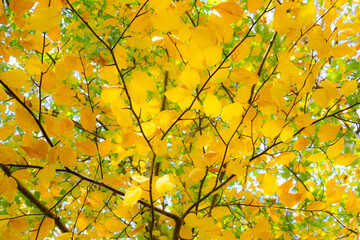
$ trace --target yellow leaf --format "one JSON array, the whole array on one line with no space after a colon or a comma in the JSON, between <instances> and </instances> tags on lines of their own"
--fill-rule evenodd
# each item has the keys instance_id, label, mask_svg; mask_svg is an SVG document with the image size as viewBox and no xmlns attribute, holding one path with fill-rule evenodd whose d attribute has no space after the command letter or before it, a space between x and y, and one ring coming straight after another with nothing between
<instances>
[{"instance_id":1,"label":"yellow leaf","mask_svg":"<svg viewBox=\"0 0 360 240\"><path fill-rule=\"evenodd\" d=\"M269 222L265 217L261 217L259 221L258 219L258 223L255 229L257 230L255 231L254 232L256 237L257 235L258 239L272 239L272 234L270 233L271 231L271 226Z\"/></svg>"},{"instance_id":2,"label":"yellow leaf","mask_svg":"<svg viewBox=\"0 0 360 240\"><path fill-rule=\"evenodd\" d=\"M18 187L16 180L13 178L8 178L7 189L3 194L4 198L5 196L6 201L10 203L14 201L15 195L17 191L17 185Z\"/></svg>"},{"instance_id":3,"label":"yellow leaf","mask_svg":"<svg viewBox=\"0 0 360 240\"><path fill-rule=\"evenodd\" d=\"M82 71L83 69L82 64L79 56L78 55L70 54L71 55L66 55L64 58L64 63L65 67L72 71L77 71L75 70Z\"/></svg>"},{"instance_id":4,"label":"yellow leaf","mask_svg":"<svg viewBox=\"0 0 360 240\"><path fill-rule=\"evenodd\" d=\"M133 180L139 183L143 183L144 182L149 181L149 178L138 174L134 174L131 176L132 180Z\"/></svg>"},{"instance_id":5,"label":"yellow leaf","mask_svg":"<svg viewBox=\"0 0 360 240\"><path fill-rule=\"evenodd\" d=\"M147 224L144 224L136 228L131 232L129 234L130 237L137 235L145 226Z\"/></svg>"},{"instance_id":6,"label":"yellow leaf","mask_svg":"<svg viewBox=\"0 0 360 240\"><path fill-rule=\"evenodd\" d=\"M8 99L8 96L4 89L1 87L0 88L0 101L4 101Z\"/></svg>"},{"instance_id":7,"label":"yellow leaf","mask_svg":"<svg viewBox=\"0 0 360 240\"><path fill-rule=\"evenodd\" d=\"M249 12L255 13L253 12L255 12L265 5L267 3L263 1L265 0L249 0L247 1L247 5Z\"/></svg>"},{"instance_id":8,"label":"yellow leaf","mask_svg":"<svg viewBox=\"0 0 360 240\"><path fill-rule=\"evenodd\" d=\"M224 68L222 69L218 69L211 79L211 83L218 84L219 84L227 79L229 75L229 70L228 68ZM216 67L213 68L216 69Z\"/></svg>"},{"instance_id":9,"label":"yellow leaf","mask_svg":"<svg viewBox=\"0 0 360 240\"><path fill-rule=\"evenodd\" d=\"M45 167L38 172L37 176L44 186L48 186L51 180L52 181L55 177L56 173L54 165L46 165Z\"/></svg>"},{"instance_id":10,"label":"yellow leaf","mask_svg":"<svg viewBox=\"0 0 360 240\"><path fill-rule=\"evenodd\" d=\"M76 227L81 231L82 231L87 227L88 223L87 219L83 212L81 211L79 214L78 219L76 223Z\"/></svg>"},{"instance_id":11,"label":"yellow leaf","mask_svg":"<svg viewBox=\"0 0 360 240\"><path fill-rule=\"evenodd\" d=\"M251 49L252 43L253 38L248 37L242 42L240 46L237 47L231 55L230 58L235 62L239 62L244 59L248 57Z\"/></svg>"},{"instance_id":12,"label":"yellow leaf","mask_svg":"<svg viewBox=\"0 0 360 240\"><path fill-rule=\"evenodd\" d=\"M72 132L74 125L73 121L68 118L67 119L66 117L62 119L59 124L59 128L61 129L60 134L60 135L64 136L68 136Z\"/></svg>"},{"instance_id":13,"label":"yellow leaf","mask_svg":"<svg viewBox=\"0 0 360 240\"><path fill-rule=\"evenodd\" d=\"M21 146L29 156L29 157L33 158L42 159L46 159L48 151L48 143L41 139L42 140L37 140L32 143L31 147L23 146Z\"/></svg>"},{"instance_id":14,"label":"yellow leaf","mask_svg":"<svg viewBox=\"0 0 360 240\"><path fill-rule=\"evenodd\" d=\"M103 202L103 193L100 191L94 191L93 193L92 191L88 198L90 202L90 203L94 208L98 208L102 206Z\"/></svg>"},{"instance_id":15,"label":"yellow leaf","mask_svg":"<svg viewBox=\"0 0 360 240\"><path fill-rule=\"evenodd\" d=\"M26 85L27 82L29 78L27 74L22 70L18 69L13 69L15 70L10 70L5 72L1 72L0 74L0 78L8 87L13 88L20 88Z\"/></svg>"},{"instance_id":16,"label":"yellow leaf","mask_svg":"<svg viewBox=\"0 0 360 240\"><path fill-rule=\"evenodd\" d=\"M310 24L315 20L316 10L313 1L309 1L305 6L301 8L295 19L299 24L301 26L305 26Z\"/></svg>"},{"instance_id":17,"label":"yellow leaf","mask_svg":"<svg viewBox=\"0 0 360 240\"><path fill-rule=\"evenodd\" d=\"M206 64L209 65L217 65L217 64L221 59L223 53L221 48L217 46L213 46L213 47L206 48L204 51L205 59Z\"/></svg>"},{"instance_id":18,"label":"yellow leaf","mask_svg":"<svg viewBox=\"0 0 360 240\"><path fill-rule=\"evenodd\" d=\"M324 159L325 157L326 156L322 153L317 153L315 154L311 154L307 159L308 161L313 162L318 162Z\"/></svg>"},{"instance_id":19,"label":"yellow leaf","mask_svg":"<svg viewBox=\"0 0 360 240\"><path fill-rule=\"evenodd\" d=\"M153 1L149 2L149 6L153 9L158 10L163 10L169 7L169 5L173 2L170 0L151 0Z\"/></svg>"},{"instance_id":20,"label":"yellow leaf","mask_svg":"<svg viewBox=\"0 0 360 240\"><path fill-rule=\"evenodd\" d=\"M268 122L266 122L262 128L262 132L265 137L272 138L276 137L281 132L282 128L284 125L284 121L282 120L271 120Z\"/></svg>"},{"instance_id":21,"label":"yellow leaf","mask_svg":"<svg viewBox=\"0 0 360 240\"><path fill-rule=\"evenodd\" d=\"M244 13L242 7L241 9L240 5L235 2L223 2L211 8L219 12L220 16L221 15L225 22L229 23L230 24L239 20L242 19L243 13Z\"/></svg>"},{"instance_id":22,"label":"yellow leaf","mask_svg":"<svg viewBox=\"0 0 360 240\"><path fill-rule=\"evenodd\" d=\"M197 183L202 179L204 178L205 174L205 170L200 168L194 168L189 174L188 178L186 182L187 185L191 185L195 183Z\"/></svg>"},{"instance_id":23,"label":"yellow leaf","mask_svg":"<svg viewBox=\"0 0 360 240\"><path fill-rule=\"evenodd\" d=\"M309 147L310 142L311 144L310 140L309 140L304 137L300 137L294 144L294 149L298 151L300 151L305 150L308 145Z\"/></svg>"},{"instance_id":24,"label":"yellow leaf","mask_svg":"<svg viewBox=\"0 0 360 240\"><path fill-rule=\"evenodd\" d=\"M338 165L346 166L351 164L354 160L358 158L359 157L353 154L342 154L338 156L337 156L335 160Z\"/></svg>"},{"instance_id":25,"label":"yellow leaf","mask_svg":"<svg viewBox=\"0 0 360 240\"><path fill-rule=\"evenodd\" d=\"M330 159L331 158L338 156L344 149L344 138L339 139L336 143L333 143L335 144L329 146L327 150L327 155Z\"/></svg>"},{"instance_id":26,"label":"yellow leaf","mask_svg":"<svg viewBox=\"0 0 360 240\"><path fill-rule=\"evenodd\" d=\"M32 177L32 174L26 169L22 169L24 170L18 170L12 173L11 176L12 176L17 179L19 180L23 180L28 179Z\"/></svg>"},{"instance_id":27,"label":"yellow leaf","mask_svg":"<svg viewBox=\"0 0 360 240\"><path fill-rule=\"evenodd\" d=\"M325 209L326 207L326 203L318 201L314 201L316 202L312 202L307 206L307 210L314 211L320 211Z\"/></svg>"},{"instance_id":28,"label":"yellow leaf","mask_svg":"<svg viewBox=\"0 0 360 240\"><path fill-rule=\"evenodd\" d=\"M0 172L0 195L3 195L7 190L9 186L9 177L2 172Z\"/></svg>"},{"instance_id":29,"label":"yellow leaf","mask_svg":"<svg viewBox=\"0 0 360 240\"><path fill-rule=\"evenodd\" d=\"M150 18L153 26L156 29L160 31L164 31L165 32L181 28L183 26L183 22L180 16L177 11L171 10L161 10L163 11L159 11L154 14L152 14Z\"/></svg>"},{"instance_id":30,"label":"yellow leaf","mask_svg":"<svg viewBox=\"0 0 360 240\"><path fill-rule=\"evenodd\" d=\"M123 181L121 181L121 179L114 177L115 178L110 178L102 179L102 182L109 185L114 187L116 188L120 188L124 187Z\"/></svg>"},{"instance_id":31,"label":"yellow leaf","mask_svg":"<svg viewBox=\"0 0 360 240\"><path fill-rule=\"evenodd\" d=\"M81 141L75 142L75 146L82 152L87 155L91 156L95 156L97 153L97 149L96 144L88 140L84 140L86 141Z\"/></svg>"},{"instance_id":32,"label":"yellow leaf","mask_svg":"<svg viewBox=\"0 0 360 240\"><path fill-rule=\"evenodd\" d=\"M156 191L162 193L163 193L170 190L174 187L174 185L170 180L169 176L167 175L165 175L157 179L156 184Z\"/></svg>"},{"instance_id":33,"label":"yellow leaf","mask_svg":"<svg viewBox=\"0 0 360 240\"><path fill-rule=\"evenodd\" d=\"M41 224L40 222L38 234L38 239L43 239L47 237L52 229L53 229L55 220L51 218L45 218L44 221L43 220ZM36 234L36 231L35 232Z\"/></svg>"},{"instance_id":34,"label":"yellow leaf","mask_svg":"<svg viewBox=\"0 0 360 240\"><path fill-rule=\"evenodd\" d=\"M192 239L193 237L192 231L191 228L190 229L187 225L183 225L180 230L180 237L183 239Z\"/></svg>"},{"instance_id":35,"label":"yellow leaf","mask_svg":"<svg viewBox=\"0 0 360 240\"><path fill-rule=\"evenodd\" d=\"M60 10L52 7L48 7L42 8L37 7L33 13L31 15L29 19L27 19L25 29L30 30L35 30L43 32L48 31L57 26L58 26L62 18Z\"/></svg>"},{"instance_id":36,"label":"yellow leaf","mask_svg":"<svg viewBox=\"0 0 360 240\"><path fill-rule=\"evenodd\" d=\"M355 80L347 81L345 81L342 86L341 89L341 93L346 96L348 96L353 93L357 90L357 86L358 86L357 80L353 79Z\"/></svg>"},{"instance_id":37,"label":"yellow leaf","mask_svg":"<svg viewBox=\"0 0 360 240\"><path fill-rule=\"evenodd\" d=\"M168 90L165 93L165 95L169 101L176 103L179 103L184 101L184 99L186 99L191 96L191 92L187 89L183 87L179 86L178 87L172 88Z\"/></svg>"},{"instance_id":38,"label":"yellow leaf","mask_svg":"<svg viewBox=\"0 0 360 240\"><path fill-rule=\"evenodd\" d=\"M280 134L280 140L285 141L291 139L293 137L294 133L292 126L288 125L286 125L282 130Z\"/></svg>"},{"instance_id":39,"label":"yellow leaf","mask_svg":"<svg viewBox=\"0 0 360 240\"><path fill-rule=\"evenodd\" d=\"M71 232L65 232L63 233L62 233L54 239L58 240L68 240L72 238L73 233Z\"/></svg>"},{"instance_id":40,"label":"yellow leaf","mask_svg":"<svg viewBox=\"0 0 360 240\"><path fill-rule=\"evenodd\" d=\"M340 97L340 95L337 89L333 86L329 85L326 85L322 88L318 89L314 91L312 97L315 103L320 106L324 108L330 107L328 106L331 105L333 101L334 100Z\"/></svg>"},{"instance_id":41,"label":"yellow leaf","mask_svg":"<svg viewBox=\"0 0 360 240\"><path fill-rule=\"evenodd\" d=\"M296 156L294 152L284 152L286 153L281 153L275 160L277 164L287 165L294 159L295 159Z\"/></svg>"},{"instance_id":42,"label":"yellow leaf","mask_svg":"<svg viewBox=\"0 0 360 240\"><path fill-rule=\"evenodd\" d=\"M224 217L224 216L231 215L231 214L230 210L226 207L217 207L212 210L211 215L215 218L220 219Z\"/></svg>"},{"instance_id":43,"label":"yellow leaf","mask_svg":"<svg viewBox=\"0 0 360 240\"><path fill-rule=\"evenodd\" d=\"M68 146L64 146L66 147L61 147L59 150L59 159L61 163L64 167L72 167L77 166L77 157L76 153L74 149Z\"/></svg>"},{"instance_id":44,"label":"yellow leaf","mask_svg":"<svg viewBox=\"0 0 360 240\"><path fill-rule=\"evenodd\" d=\"M3 164L11 164L18 160L18 155L15 150L12 149L8 147L2 146L0 146L0 163Z\"/></svg>"},{"instance_id":45,"label":"yellow leaf","mask_svg":"<svg viewBox=\"0 0 360 240\"><path fill-rule=\"evenodd\" d=\"M212 117L216 117L220 115L221 109L222 109L221 104L217 97L213 95L208 93L208 94L205 101L204 102L204 106L203 104L205 114L208 116Z\"/></svg>"},{"instance_id":46,"label":"yellow leaf","mask_svg":"<svg viewBox=\"0 0 360 240\"><path fill-rule=\"evenodd\" d=\"M11 126L3 125L3 127L0 127L0 140L2 140L2 141L9 137L10 135L13 136L15 130L15 126Z\"/></svg>"},{"instance_id":47,"label":"yellow leaf","mask_svg":"<svg viewBox=\"0 0 360 240\"><path fill-rule=\"evenodd\" d=\"M311 125L314 120L315 119L312 119L310 114L308 112L307 114L299 115L296 117L295 121L297 129L302 129L303 127L307 127Z\"/></svg>"},{"instance_id":48,"label":"yellow leaf","mask_svg":"<svg viewBox=\"0 0 360 240\"><path fill-rule=\"evenodd\" d=\"M123 203L124 206L128 206L133 204L137 202L141 197L143 191L140 187L136 186L133 186L126 190Z\"/></svg>"},{"instance_id":49,"label":"yellow leaf","mask_svg":"<svg viewBox=\"0 0 360 240\"><path fill-rule=\"evenodd\" d=\"M184 84L187 88L191 89L195 89L200 82L200 77L198 71L195 70L191 68L185 68L182 72L179 78L180 82Z\"/></svg>"},{"instance_id":50,"label":"yellow leaf","mask_svg":"<svg viewBox=\"0 0 360 240\"><path fill-rule=\"evenodd\" d=\"M156 124L154 122L150 121L149 122L145 122L141 123L141 126L146 137L148 138L152 136L155 132L157 128Z\"/></svg>"},{"instance_id":51,"label":"yellow leaf","mask_svg":"<svg viewBox=\"0 0 360 240\"><path fill-rule=\"evenodd\" d=\"M335 46L330 49L330 53L328 53L334 57L334 58L338 58L343 57L347 55L351 56L357 53L355 48L350 46L346 43L343 43L343 44Z\"/></svg>"},{"instance_id":52,"label":"yellow leaf","mask_svg":"<svg viewBox=\"0 0 360 240\"><path fill-rule=\"evenodd\" d=\"M118 74L117 70L115 66L105 66L101 68L99 74L100 78L105 80L109 83L114 85L119 84L119 81Z\"/></svg>"},{"instance_id":53,"label":"yellow leaf","mask_svg":"<svg viewBox=\"0 0 360 240\"><path fill-rule=\"evenodd\" d=\"M18 125L23 131L28 132L38 131L40 130L35 120L29 112L22 107L16 109L15 118L15 119Z\"/></svg>"},{"instance_id":54,"label":"yellow leaf","mask_svg":"<svg viewBox=\"0 0 360 240\"><path fill-rule=\"evenodd\" d=\"M59 149L61 148L57 146L53 146L48 153L47 158L47 159L50 164L55 164L57 159L58 159L59 153Z\"/></svg>"},{"instance_id":55,"label":"yellow leaf","mask_svg":"<svg viewBox=\"0 0 360 240\"><path fill-rule=\"evenodd\" d=\"M127 54L126 49L118 44L117 44L114 50L115 60L116 58L116 63L120 69L124 69L127 68Z\"/></svg>"},{"instance_id":56,"label":"yellow leaf","mask_svg":"<svg viewBox=\"0 0 360 240\"><path fill-rule=\"evenodd\" d=\"M57 42L61 41L61 30L59 25L53 28L48 32L48 36L53 42Z\"/></svg>"},{"instance_id":57,"label":"yellow leaf","mask_svg":"<svg viewBox=\"0 0 360 240\"><path fill-rule=\"evenodd\" d=\"M265 173L262 185L262 189L264 190L264 195L273 195L275 193L277 186L277 181L276 177L272 175L269 173Z\"/></svg>"},{"instance_id":58,"label":"yellow leaf","mask_svg":"<svg viewBox=\"0 0 360 240\"><path fill-rule=\"evenodd\" d=\"M34 54L26 63L25 68L26 72L31 75L40 75L41 73L42 68L42 64L40 60Z\"/></svg>"},{"instance_id":59,"label":"yellow leaf","mask_svg":"<svg viewBox=\"0 0 360 240\"><path fill-rule=\"evenodd\" d=\"M84 128L86 130L91 132L95 130L96 126L96 117L94 113L92 112L91 108L87 106L83 106L81 109L81 113L80 118L81 124Z\"/></svg>"},{"instance_id":60,"label":"yellow leaf","mask_svg":"<svg viewBox=\"0 0 360 240\"><path fill-rule=\"evenodd\" d=\"M47 132L49 136L55 137L59 135L60 131L59 126L59 122L57 118L53 116L45 114L44 113L44 117L46 132Z\"/></svg>"},{"instance_id":61,"label":"yellow leaf","mask_svg":"<svg viewBox=\"0 0 360 240\"><path fill-rule=\"evenodd\" d=\"M119 220L115 217L111 217L105 222L104 226L111 232L119 232L123 230L127 225L123 223L123 222Z\"/></svg>"},{"instance_id":62,"label":"yellow leaf","mask_svg":"<svg viewBox=\"0 0 360 240\"><path fill-rule=\"evenodd\" d=\"M101 95L101 99L106 103L110 103L115 101L119 99L121 93L121 89L117 87L113 87L109 88L104 88L102 91Z\"/></svg>"},{"instance_id":63,"label":"yellow leaf","mask_svg":"<svg viewBox=\"0 0 360 240\"><path fill-rule=\"evenodd\" d=\"M23 232L27 230L29 226L28 220L27 222L25 218L12 218L14 219L10 219L9 222L12 229L19 232Z\"/></svg>"},{"instance_id":64,"label":"yellow leaf","mask_svg":"<svg viewBox=\"0 0 360 240\"><path fill-rule=\"evenodd\" d=\"M56 103L60 105L65 105L71 102L72 98L75 94L74 92L69 85L65 84L57 84L53 92L53 98Z\"/></svg>"},{"instance_id":65,"label":"yellow leaf","mask_svg":"<svg viewBox=\"0 0 360 240\"><path fill-rule=\"evenodd\" d=\"M320 141L323 142L329 141L335 139L340 129L340 127L341 126L330 123L325 123L325 124L321 126L318 132L318 136Z\"/></svg>"},{"instance_id":66,"label":"yellow leaf","mask_svg":"<svg viewBox=\"0 0 360 240\"><path fill-rule=\"evenodd\" d=\"M101 156L105 156L106 155L110 152L111 148L111 140L106 140L99 143L99 152Z\"/></svg>"},{"instance_id":67,"label":"yellow leaf","mask_svg":"<svg viewBox=\"0 0 360 240\"><path fill-rule=\"evenodd\" d=\"M223 121L228 122L232 122L233 119L238 118L242 115L243 109L243 108L242 104L238 103L233 103L225 107L221 114L221 117Z\"/></svg>"},{"instance_id":68,"label":"yellow leaf","mask_svg":"<svg viewBox=\"0 0 360 240\"><path fill-rule=\"evenodd\" d=\"M285 206L290 208L295 206L301 200L302 196L302 194L296 193L291 193L285 192L280 195L280 202Z\"/></svg>"},{"instance_id":69,"label":"yellow leaf","mask_svg":"<svg viewBox=\"0 0 360 240\"><path fill-rule=\"evenodd\" d=\"M148 95L147 91L157 92L156 91L157 89L153 79L146 73L142 71L137 71L132 73L132 79L129 84L128 87L129 93L133 101L138 104L143 104L146 102Z\"/></svg>"}]
</instances>

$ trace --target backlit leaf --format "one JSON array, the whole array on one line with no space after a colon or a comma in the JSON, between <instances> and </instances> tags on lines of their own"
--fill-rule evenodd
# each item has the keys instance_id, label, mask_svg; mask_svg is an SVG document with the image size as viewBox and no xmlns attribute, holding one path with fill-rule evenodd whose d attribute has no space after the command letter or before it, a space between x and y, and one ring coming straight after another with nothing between
<instances>
[{"instance_id":1,"label":"backlit leaf","mask_svg":"<svg viewBox=\"0 0 360 240\"><path fill-rule=\"evenodd\" d=\"M322 125L319 130L318 135L320 141L325 142L330 140L334 140L336 138L338 131L339 133L340 127L341 126L330 123L325 123L327 124Z\"/></svg>"},{"instance_id":2,"label":"backlit leaf","mask_svg":"<svg viewBox=\"0 0 360 240\"><path fill-rule=\"evenodd\" d=\"M68 146L64 146L66 147L61 147L59 150L59 159L61 163L64 167L72 167L77 166L77 157L76 153L74 149Z\"/></svg>"},{"instance_id":3,"label":"backlit leaf","mask_svg":"<svg viewBox=\"0 0 360 240\"><path fill-rule=\"evenodd\" d=\"M156 180L156 191L163 193L170 190L174 187L174 185L170 180L169 176L167 175L165 175Z\"/></svg>"},{"instance_id":4,"label":"backlit leaf","mask_svg":"<svg viewBox=\"0 0 360 240\"><path fill-rule=\"evenodd\" d=\"M61 129L60 134L63 136L67 136L72 132L74 125L73 121L71 121L68 117L67 119L66 117L62 119L59 124L59 129Z\"/></svg>"},{"instance_id":5,"label":"backlit leaf","mask_svg":"<svg viewBox=\"0 0 360 240\"><path fill-rule=\"evenodd\" d=\"M309 1L305 6L301 8L296 18L296 20L301 26L305 26L311 24L314 20L316 14L316 10L313 1Z\"/></svg>"},{"instance_id":6,"label":"backlit leaf","mask_svg":"<svg viewBox=\"0 0 360 240\"><path fill-rule=\"evenodd\" d=\"M0 75L1 80L8 86L14 88L19 88L25 85L27 82L29 78L27 74L23 71L19 69L13 69L15 70L10 70L5 72L1 72Z\"/></svg>"},{"instance_id":7,"label":"backlit leaf","mask_svg":"<svg viewBox=\"0 0 360 240\"><path fill-rule=\"evenodd\" d=\"M354 160L358 158L359 157L353 154L342 154L338 156L337 156L335 160L338 165L346 166L351 164Z\"/></svg>"},{"instance_id":8,"label":"backlit leaf","mask_svg":"<svg viewBox=\"0 0 360 240\"><path fill-rule=\"evenodd\" d=\"M232 23L242 19L243 13L243 9L235 2L222 2L212 8L219 12L222 17L223 17L224 21L228 23Z\"/></svg>"},{"instance_id":9,"label":"backlit leaf","mask_svg":"<svg viewBox=\"0 0 360 240\"><path fill-rule=\"evenodd\" d=\"M101 94L101 99L106 103L110 103L116 101L120 96L121 90L122 89L113 87L114 88L107 88L103 89L103 90Z\"/></svg>"},{"instance_id":10,"label":"backlit leaf","mask_svg":"<svg viewBox=\"0 0 360 240\"><path fill-rule=\"evenodd\" d=\"M60 10L52 7L47 7L43 8L37 7L30 17L26 22L26 28L29 30L33 30L42 31L40 32L48 31L55 27L60 23L61 19L61 14Z\"/></svg>"},{"instance_id":11,"label":"backlit leaf","mask_svg":"<svg viewBox=\"0 0 360 240\"><path fill-rule=\"evenodd\" d=\"M344 149L344 138L339 139L336 143L335 143L329 146L327 150L327 155L330 159L331 158L338 156Z\"/></svg>"},{"instance_id":12,"label":"backlit leaf","mask_svg":"<svg viewBox=\"0 0 360 240\"><path fill-rule=\"evenodd\" d=\"M324 202L316 201L315 202L311 202L307 207L307 210L313 211L317 211L315 210L319 211L324 210L326 208L326 204Z\"/></svg>"},{"instance_id":13,"label":"backlit leaf","mask_svg":"<svg viewBox=\"0 0 360 240\"><path fill-rule=\"evenodd\" d=\"M205 113L207 116L216 117L220 115L221 109L221 104L217 98L217 97L211 94L208 94L205 101L204 102L204 109Z\"/></svg>"},{"instance_id":14,"label":"backlit leaf","mask_svg":"<svg viewBox=\"0 0 360 240\"><path fill-rule=\"evenodd\" d=\"M140 187L136 186L133 186L126 190L123 203L124 206L129 206L137 202L141 197L143 191Z\"/></svg>"},{"instance_id":15,"label":"backlit leaf","mask_svg":"<svg viewBox=\"0 0 360 240\"><path fill-rule=\"evenodd\" d=\"M260 9L260 8L266 4L267 3L263 0L248 0L247 3L248 10L251 12L255 12Z\"/></svg>"},{"instance_id":16,"label":"backlit leaf","mask_svg":"<svg viewBox=\"0 0 360 240\"><path fill-rule=\"evenodd\" d=\"M45 218L43 222L39 224L38 237L42 239L46 238L49 234L52 229L53 229L55 221L51 218Z\"/></svg>"},{"instance_id":17,"label":"backlit leaf","mask_svg":"<svg viewBox=\"0 0 360 240\"><path fill-rule=\"evenodd\" d=\"M96 144L90 141L86 140L84 141L75 142L75 146L81 151L85 154L91 156L95 156L97 153L97 149Z\"/></svg>"},{"instance_id":18,"label":"backlit leaf","mask_svg":"<svg viewBox=\"0 0 360 240\"><path fill-rule=\"evenodd\" d=\"M263 181L262 186L265 195L271 195L275 193L277 186L277 181L276 177L268 173L265 173Z\"/></svg>"},{"instance_id":19,"label":"backlit leaf","mask_svg":"<svg viewBox=\"0 0 360 240\"><path fill-rule=\"evenodd\" d=\"M19 157L15 150L11 149L11 148L3 146L0 146L0 163L3 164L10 164L16 162L18 158Z\"/></svg>"},{"instance_id":20,"label":"backlit leaf","mask_svg":"<svg viewBox=\"0 0 360 240\"><path fill-rule=\"evenodd\" d=\"M85 130L90 131L90 132L95 130L96 126L96 117L91 108L87 106L83 106L81 109L81 114L80 118L81 124L84 128Z\"/></svg>"}]
</instances>

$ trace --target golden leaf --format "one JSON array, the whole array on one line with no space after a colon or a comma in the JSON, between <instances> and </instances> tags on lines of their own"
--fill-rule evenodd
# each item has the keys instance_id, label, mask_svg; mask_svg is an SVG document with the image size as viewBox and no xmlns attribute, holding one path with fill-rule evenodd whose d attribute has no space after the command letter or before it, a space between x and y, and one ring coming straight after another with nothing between
<instances>
[{"instance_id":1,"label":"golden leaf","mask_svg":"<svg viewBox=\"0 0 360 240\"><path fill-rule=\"evenodd\" d=\"M307 207L307 210L314 211L320 211L325 209L326 208L326 204L324 202L316 201L315 202L311 202Z\"/></svg>"},{"instance_id":2,"label":"golden leaf","mask_svg":"<svg viewBox=\"0 0 360 240\"><path fill-rule=\"evenodd\" d=\"M211 94L208 94L204 102L204 106L203 104L205 114L208 116L212 117L216 117L220 115L221 109L222 109L221 104L217 97Z\"/></svg>"},{"instance_id":3,"label":"golden leaf","mask_svg":"<svg viewBox=\"0 0 360 240\"><path fill-rule=\"evenodd\" d=\"M86 141L81 141L75 142L75 146L83 153L90 156L95 156L97 153L97 149L96 144L88 140L84 140Z\"/></svg>"},{"instance_id":4,"label":"golden leaf","mask_svg":"<svg viewBox=\"0 0 360 240\"><path fill-rule=\"evenodd\" d=\"M242 19L243 13L244 13L243 10L240 6L240 5L235 2L223 2L211 8L217 10L223 18L225 22L229 23L230 24L239 20Z\"/></svg>"},{"instance_id":5,"label":"golden leaf","mask_svg":"<svg viewBox=\"0 0 360 240\"><path fill-rule=\"evenodd\" d=\"M62 18L60 10L52 7L47 7L41 8L37 7L33 13L31 15L29 19L27 19L25 29L30 30L35 30L43 32L48 31L57 26L60 22Z\"/></svg>"},{"instance_id":6,"label":"golden leaf","mask_svg":"<svg viewBox=\"0 0 360 240\"><path fill-rule=\"evenodd\" d=\"M133 186L126 190L123 203L124 206L129 206L137 202L141 197L143 191L140 187L136 186Z\"/></svg>"},{"instance_id":7,"label":"golden leaf","mask_svg":"<svg viewBox=\"0 0 360 240\"><path fill-rule=\"evenodd\" d=\"M163 193L170 190L174 187L174 185L170 180L169 176L167 175L165 175L157 179L155 187L157 192Z\"/></svg>"},{"instance_id":8,"label":"golden leaf","mask_svg":"<svg viewBox=\"0 0 360 240\"><path fill-rule=\"evenodd\" d=\"M96 126L96 117L91 108L87 106L83 106L81 109L81 113L80 118L81 124L84 128L86 130L91 132L95 130Z\"/></svg>"},{"instance_id":9,"label":"golden leaf","mask_svg":"<svg viewBox=\"0 0 360 240\"><path fill-rule=\"evenodd\" d=\"M72 167L77 166L77 157L76 153L74 149L68 146L64 146L66 147L61 147L59 150L59 159L61 163L64 167Z\"/></svg>"}]
</instances>

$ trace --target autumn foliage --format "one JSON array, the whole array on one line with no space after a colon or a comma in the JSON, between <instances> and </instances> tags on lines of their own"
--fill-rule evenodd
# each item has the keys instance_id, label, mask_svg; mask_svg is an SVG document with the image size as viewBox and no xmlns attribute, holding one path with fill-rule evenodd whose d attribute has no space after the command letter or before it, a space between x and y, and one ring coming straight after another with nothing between
<instances>
[{"instance_id":1,"label":"autumn foliage","mask_svg":"<svg viewBox=\"0 0 360 240\"><path fill-rule=\"evenodd\" d=\"M170 239L347 239L359 238L360 195L359 190L360 120L357 112L360 104L359 89L360 8L358 0L210 0L206 1L192 0L3 0L0 13L0 238L9 240L24 239Z\"/></svg>"}]
</instances>

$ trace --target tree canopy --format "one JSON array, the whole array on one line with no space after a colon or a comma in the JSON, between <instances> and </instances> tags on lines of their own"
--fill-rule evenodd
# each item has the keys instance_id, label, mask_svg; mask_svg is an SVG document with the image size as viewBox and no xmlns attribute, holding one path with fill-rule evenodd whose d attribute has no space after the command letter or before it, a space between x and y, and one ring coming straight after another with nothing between
<instances>
[{"instance_id":1,"label":"tree canopy","mask_svg":"<svg viewBox=\"0 0 360 240\"><path fill-rule=\"evenodd\" d=\"M359 149L360 120L358 112L360 101L358 88L360 35L359 0L204 0L3 0L0 13L0 196L0 235L2 239L131 239L301 239L359 239L360 186Z\"/></svg>"}]
</instances>

